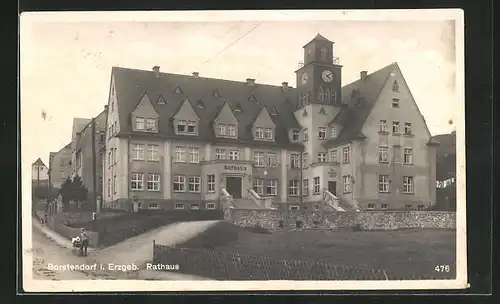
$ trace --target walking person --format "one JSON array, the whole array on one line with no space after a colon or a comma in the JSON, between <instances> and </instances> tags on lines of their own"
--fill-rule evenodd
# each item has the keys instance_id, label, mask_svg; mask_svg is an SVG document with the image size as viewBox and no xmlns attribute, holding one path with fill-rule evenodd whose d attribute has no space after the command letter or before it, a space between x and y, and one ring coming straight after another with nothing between
<instances>
[{"instance_id":1,"label":"walking person","mask_svg":"<svg viewBox=\"0 0 500 304\"><path fill-rule=\"evenodd\" d=\"M84 255L87 256L87 250L89 242L89 237L84 228L81 228L80 238L81 242L80 249L80 255Z\"/></svg>"}]
</instances>

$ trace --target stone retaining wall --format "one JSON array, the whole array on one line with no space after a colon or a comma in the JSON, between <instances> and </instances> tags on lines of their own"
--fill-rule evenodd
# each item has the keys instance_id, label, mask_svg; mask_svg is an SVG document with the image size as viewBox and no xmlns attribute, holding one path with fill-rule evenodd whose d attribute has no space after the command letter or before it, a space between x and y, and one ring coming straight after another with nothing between
<instances>
[{"instance_id":1,"label":"stone retaining wall","mask_svg":"<svg viewBox=\"0 0 500 304\"><path fill-rule=\"evenodd\" d=\"M372 211L350 212L311 212L297 211L280 212L273 210L253 210L231 209L225 213L225 219L230 221L237 225L245 227L254 226L260 226L267 229L286 228L293 228L297 227L297 221L303 229L314 228L335 229L342 228L359 228L365 230L390 230L410 228L439 228L452 229L456 228L456 212L427 211Z\"/></svg>"}]
</instances>

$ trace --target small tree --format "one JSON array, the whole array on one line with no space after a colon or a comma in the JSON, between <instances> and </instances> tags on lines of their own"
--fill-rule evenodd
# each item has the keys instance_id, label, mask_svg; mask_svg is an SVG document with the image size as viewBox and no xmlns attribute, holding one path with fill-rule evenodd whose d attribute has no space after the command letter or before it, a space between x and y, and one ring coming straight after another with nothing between
<instances>
[{"instance_id":1,"label":"small tree","mask_svg":"<svg viewBox=\"0 0 500 304\"><path fill-rule=\"evenodd\" d=\"M61 194L63 203L63 209L68 210L70 200L71 201L79 202L87 200L88 192L80 176L76 175L73 179L67 178L61 186L59 193Z\"/></svg>"}]
</instances>

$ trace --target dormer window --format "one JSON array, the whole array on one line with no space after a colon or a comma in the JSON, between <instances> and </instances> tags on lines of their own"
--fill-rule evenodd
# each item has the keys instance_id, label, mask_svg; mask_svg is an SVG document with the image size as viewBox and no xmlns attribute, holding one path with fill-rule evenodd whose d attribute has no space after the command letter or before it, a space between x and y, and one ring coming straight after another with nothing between
<instances>
[{"instance_id":1,"label":"dormer window","mask_svg":"<svg viewBox=\"0 0 500 304\"><path fill-rule=\"evenodd\" d=\"M264 128L257 127L255 133L256 140L257 139L264 139Z\"/></svg>"},{"instance_id":2,"label":"dormer window","mask_svg":"<svg viewBox=\"0 0 500 304\"><path fill-rule=\"evenodd\" d=\"M300 130L292 130L292 140L294 141L298 141L300 137Z\"/></svg>"},{"instance_id":3,"label":"dormer window","mask_svg":"<svg viewBox=\"0 0 500 304\"><path fill-rule=\"evenodd\" d=\"M226 129L226 125L224 124L218 124L217 130L218 129L220 137L221 136L226 136L227 134Z\"/></svg>"},{"instance_id":4,"label":"dormer window","mask_svg":"<svg viewBox=\"0 0 500 304\"><path fill-rule=\"evenodd\" d=\"M236 126L234 125L228 125L228 136L233 137L237 136L236 135Z\"/></svg>"},{"instance_id":5,"label":"dormer window","mask_svg":"<svg viewBox=\"0 0 500 304\"><path fill-rule=\"evenodd\" d=\"M272 140L273 138L273 130L270 128L265 128L265 139L268 140Z\"/></svg>"},{"instance_id":6,"label":"dormer window","mask_svg":"<svg viewBox=\"0 0 500 304\"><path fill-rule=\"evenodd\" d=\"M187 124L187 133L195 133L196 131L196 122L192 121L188 121Z\"/></svg>"},{"instance_id":7,"label":"dormer window","mask_svg":"<svg viewBox=\"0 0 500 304\"><path fill-rule=\"evenodd\" d=\"M180 121L178 121L177 126L177 132L180 133L185 133L186 131L186 121L182 120Z\"/></svg>"},{"instance_id":8,"label":"dormer window","mask_svg":"<svg viewBox=\"0 0 500 304\"><path fill-rule=\"evenodd\" d=\"M394 81L392 89L393 92L399 92L399 86L397 82L398 81Z\"/></svg>"},{"instance_id":9,"label":"dormer window","mask_svg":"<svg viewBox=\"0 0 500 304\"><path fill-rule=\"evenodd\" d=\"M156 119L155 119L150 118L146 119L146 130L149 131L156 131Z\"/></svg>"},{"instance_id":10,"label":"dormer window","mask_svg":"<svg viewBox=\"0 0 500 304\"><path fill-rule=\"evenodd\" d=\"M308 130L309 129L305 128L303 130L303 140L306 141L308 140Z\"/></svg>"},{"instance_id":11,"label":"dormer window","mask_svg":"<svg viewBox=\"0 0 500 304\"><path fill-rule=\"evenodd\" d=\"M330 135L331 139L335 139L337 136L337 130L335 126L334 126L329 130L331 130Z\"/></svg>"},{"instance_id":12,"label":"dormer window","mask_svg":"<svg viewBox=\"0 0 500 304\"><path fill-rule=\"evenodd\" d=\"M136 129L139 130L144 130L145 128L145 119L142 117L136 117L135 121L136 125Z\"/></svg>"}]
</instances>

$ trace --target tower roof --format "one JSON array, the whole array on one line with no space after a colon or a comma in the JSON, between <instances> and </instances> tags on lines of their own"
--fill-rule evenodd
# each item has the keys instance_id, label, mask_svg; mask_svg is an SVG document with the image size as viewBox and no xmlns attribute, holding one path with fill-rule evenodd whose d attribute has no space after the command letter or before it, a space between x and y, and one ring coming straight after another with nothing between
<instances>
[{"instance_id":1,"label":"tower roof","mask_svg":"<svg viewBox=\"0 0 500 304\"><path fill-rule=\"evenodd\" d=\"M303 46L305 49L305 47L313 42L317 41L321 41L331 43L333 44L333 42L329 40L320 34L318 33L312 40Z\"/></svg>"}]
</instances>

